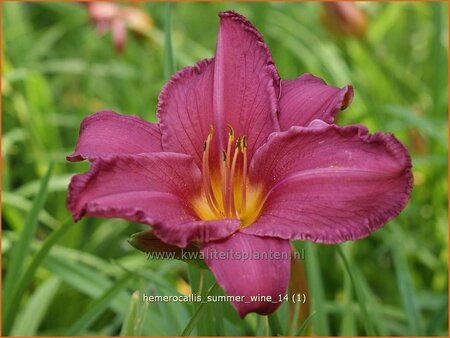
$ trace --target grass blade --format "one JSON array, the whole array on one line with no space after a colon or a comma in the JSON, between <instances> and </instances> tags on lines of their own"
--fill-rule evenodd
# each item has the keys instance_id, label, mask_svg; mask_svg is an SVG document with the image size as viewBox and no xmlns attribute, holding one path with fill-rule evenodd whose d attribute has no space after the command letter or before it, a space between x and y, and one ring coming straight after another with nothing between
<instances>
[{"instance_id":1,"label":"grass blade","mask_svg":"<svg viewBox=\"0 0 450 338\"><path fill-rule=\"evenodd\" d=\"M374 327L366 307L367 302L366 301L363 289L353 270L347 260L340 246L337 246L338 253L342 260L353 285L355 292L360 308L363 322L367 335L374 336L375 332Z\"/></svg>"},{"instance_id":2,"label":"grass blade","mask_svg":"<svg viewBox=\"0 0 450 338\"><path fill-rule=\"evenodd\" d=\"M60 285L60 281L57 277L53 277L48 279L37 288L28 301L23 311L18 315L11 333L12 336L33 336L37 334L37 331L50 305L56 294Z\"/></svg>"},{"instance_id":3,"label":"grass blade","mask_svg":"<svg viewBox=\"0 0 450 338\"><path fill-rule=\"evenodd\" d=\"M197 330L197 335L202 336L212 336L217 334L218 326L222 325L217 323L220 318L217 318L216 313L216 307L221 307L223 304L216 302L211 302L209 306L209 312L210 316L202 316L199 320L196 326ZM216 280L212 273L208 270L200 271L200 281L203 286L201 292L202 299L206 299L207 293L212 286L216 283ZM219 287L217 291L213 294L216 295L221 291ZM199 304L196 305L199 306Z\"/></svg>"},{"instance_id":4,"label":"grass blade","mask_svg":"<svg viewBox=\"0 0 450 338\"><path fill-rule=\"evenodd\" d=\"M355 315L353 309L353 292L352 283L350 278L348 274L343 274L343 303L344 309L342 313L340 327L340 336L354 336L357 334L356 327ZM343 246L343 250L347 255L351 255L351 248L350 244Z\"/></svg>"},{"instance_id":5,"label":"grass blade","mask_svg":"<svg viewBox=\"0 0 450 338\"><path fill-rule=\"evenodd\" d=\"M138 309L140 298L140 291L136 291L132 294L128 313L126 316L121 329L120 336L137 336L141 333L136 332L136 328L138 321Z\"/></svg>"},{"instance_id":6,"label":"grass blade","mask_svg":"<svg viewBox=\"0 0 450 338\"><path fill-rule=\"evenodd\" d=\"M2 191L2 208L4 211L8 211L8 208L13 208L21 213L30 212L33 205L31 201L15 192ZM38 221L44 225L48 227L53 229L59 222L43 208L38 214ZM21 230L17 229L15 225L11 224L11 227L15 230ZM19 223L21 226L22 222Z\"/></svg>"},{"instance_id":7,"label":"grass blade","mask_svg":"<svg viewBox=\"0 0 450 338\"><path fill-rule=\"evenodd\" d=\"M226 335L224 321L224 312L222 306L222 304L218 303L213 303L212 306L213 306L215 321L215 335L218 336L224 336Z\"/></svg>"},{"instance_id":8,"label":"grass blade","mask_svg":"<svg viewBox=\"0 0 450 338\"><path fill-rule=\"evenodd\" d=\"M344 298L343 303L344 309L341 317L340 332L340 336L356 336L356 330L355 315L353 309L353 298L352 293L353 293L351 281L349 276L345 273L343 282L344 284Z\"/></svg>"},{"instance_id":9,"label":"grass blade","mask_svg":"<svg viewBox=\"0 0 450 338\"><path fill-rule=\"evenodd\" d=\"M69 184L71 178L74 174L65 174L63 175L54 175L50 178L48 186L48 192L55 192L66 191ZM26 198L33 196L38 192L39 188L39 180L33 180L21 186L15 190L15 194L20 195Z\"/></svg>"},{"instance_id":10,"label":"grass blade","mask_svg":"<svg viewBox=\"0 0 450 338\"><path fill-rule=\"evenodd\" d=\"M4 329L9 329L13 321L13 314L17 312L17 309L20 302L21 298L30 282L31 282L36 271L55 243L63 236L73 223L71 218L69 216L66 221L61 224L59 228L55 231L47 238L26 269L23 275L20 279L19 283L16 283L12 291L11 300L8 307L5 306Z\"/></svg>"},{"instance_id":11,"label":"grass blade","mask_svg":"<svg viewBox=\"0 0 450 338\"><path fill-rule=\"evenodd\" d=\"M213 285L214 281L209 284L209 279L207 276L207 272L199 269L193 266L192 267L188 265L188 271L189 281L191 288L192 292L205 298L208 291L208 286ZM212 335L213 334L210 330L213 323L209 318L201 317L196 325L197 335L202 336ZM197 303L192 303L192 316L201 304ZM210 305L213 306L213 304Z\"/></svg>"},{"instance_id":12,"label":"grass blade","mask_svg":"<svg viewBox=\"0 0 450 338\"><path fill-rule=\"evenodd\" d=\"M38 223L38 216L44 205L47 194L47 186L53 170L53 164L50 164L46 174L43 178L41 184L39 191L35 199L34 199L32 207L26 218L25 223L19 238L13 246L7 267L7 273L6 275L2 293L4 297L3 304L5 311L5 315L12 319L13 312L16 313L16 309L11 308L13 289L20 277L23 271L26 258L28 254L31 242L35 234ZM12 324L12 320L5 320L3 333L8 335Z\"/></svg>"},{"instance_id":13,"label":"grass blade","mask_svg":"<svg viewBox=\"0 0 450 338\"><path fill-rule=\"evenodd\" d=\"M131 298L129 310L127 314L123 323L120 335L123 336L141 336L143 331L145 316L146 318L149 303L145 302L141 306L141 294L139 291L135 291L132 295Z\"/></svg>"},{"instance_id":14,"label":"grass blade","mask_svg":"<svg viewBox=\"0 0 450 338\"><path fill-rule=\"evenodd\" d=\"M61 255L61 252L57 253L50 253L43 262L44 267L60 277L61 280L65 283L67 288L72 288L93 299L97 299L104 294L104 290L113 287L114 281L118 279L112 279L110 274L106 274L98 268L92 267L81 261L73 260ZM122 290L124 291L117 295L110 304L108 308L121 317L125 317L129 304L130 293L126 290Z\"/></svg>"},{"instance_id":15,"label":"grass blade","mask_svg":"<svg viewBox=\"0 0 450 338\"><path fill-rule=\"evenodd\" d=\"M164 79L167 81L175 71L174 59L173 54L171 34L171 21L172 7L172 3L168 2L166 5L166 10L164 26Z\"/></svg>"},{"instance_id":16,"label":"grass blade","mask_svg":"<svg viewBox=\"0 0 450 338\"><path fill-rule=\"evenodd\" d=\"M302 250L301 244L305 245L305 250L307 253L307 259L305 259L308 280L309 290L311 294L310 298L311 300L311 311L316 314L313 319L313 329L315 335L324 336L330 335L329 328L330 327L327 313L325 309L325 300L324 287L315 245L309 242L302 242L294 241L293 244L298 251Z\"/></svg>"},{"instance_id":17,"label":"grass blade","mask_svg":"<svg viewBox=\"0 0 450 338\"><path fill-rule=\"evenodd\" d=\"M271 332L273 336L276 336L283 335L283 331L278 317L276 312L275 312L270 315L268 315L268 321L270 329Z\"/></svg>"},{"instance_id":18,"label":"grass blade","mask_svg":"<svg viewBox=\"0 0 450 338\"><path fill-rule=\"evenodd\" d=\"M312 318L315 314L313 311L304 321L299 329L296 334L296 336L304 336L306 332L308 325Z\"/></svg>"},{"instance_id":19,"label":"grass blade","mask_svg":"<svg viewBox=\"0 0 450 338\"><path fill-rule=\"evenodd\" d=\"M82 334L85 329L89 327L108 307L110 303L116 296L122 290L129 280L134 275L128 274L122 278L118 281L110 288L99 298L93 301L90 306L88 310L81 316L81 318L68 329L66 335L69 336L73 336Z\"/></svg>"},{"instance_id":20,"label":"grass blade","mask_svg":"<svg viewBox=\"0 0 450 338\"><path fill-rule=\"evenodd\" d=\"M197 323L205 311L208 304L209 303L204 303L202 302L198 308L196 310L190 320L181 334L181 336L189 336ZM209 290L207 294L207 297L211 295L215 292L218 287L218 283L216 282Z\"/></svg>"},{"instance_id":21,"label":"grass blade","mask_svg":"<svg viewBox=\"0 0 450 338\"><path fill-rule=\"evenodd\" d=\"M431 318L428 325L426 332L427 337L428 336L433 336L438 335L438 330L442 328L444 330L446 326L445 324L448 320L448 299L446 299L444 303L442 305L434 314Z\"/></svg>"},{"instance_id":22,"label":"grass blade","mask_svg":"<svg viewBox=\"0 0 450 338\"><path fill-rule=\"evenodd\" d=\"M413 286L406 258L402 247L399 243L399 239L396 240L397 244L393 245L393 255L397 284L403 303L407 319L409 330L408 334L410 335L419 336L424 334L424 332L419 309L417 303Z\"/></svg>"},{"instance_id":23,"label":"grass blade","mask_svg":"<svg viewBox=\"0 0 450 338\"><path fill-rule=\"evenodd\" d=\"M298 320L300 312L301 306L302 305L300 302L296 302L293 307L291 318L292 318L291 322L288 328L288 332L287 335L290 336L291 334L292 333L297 331Z\"/></svg>"}]
</instances>

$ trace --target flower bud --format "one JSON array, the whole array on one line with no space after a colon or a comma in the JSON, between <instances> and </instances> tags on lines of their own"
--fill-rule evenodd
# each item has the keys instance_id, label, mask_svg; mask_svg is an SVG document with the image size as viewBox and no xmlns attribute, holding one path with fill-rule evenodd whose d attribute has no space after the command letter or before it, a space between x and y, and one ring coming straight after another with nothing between
<instances>
[{"instance_id":1,"label":"flower bud","mask_svg":"<svg viewBox=\"0 0 450 338\"><path fill-rule=\"evenodd\" d=\"M353 3L349 2L327 2L323 4L324 12L323 10L322 20L324 24L331 33L339 36L347 36L360 37L364 36L367 26L367 14Z\"/></svg>"}]
</instances>

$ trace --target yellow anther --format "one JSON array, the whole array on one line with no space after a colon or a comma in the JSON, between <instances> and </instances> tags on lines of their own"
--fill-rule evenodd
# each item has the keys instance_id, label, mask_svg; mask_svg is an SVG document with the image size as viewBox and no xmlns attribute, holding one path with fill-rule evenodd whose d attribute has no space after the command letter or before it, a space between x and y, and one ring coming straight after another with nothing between
<instances>
[{"instance_id":1,"label":"yellow anther","mask_svg":"<svg viewBox=\"0 0 450 338\"><path fill-rule=\"evenodd\" d=\"M242 139L242 147L241 149L242 151L247 148L247 140L246 136L243 136Z\"/></svg>"},{"instance_id":2,"label":"yellow anther","mask_svg":"<svg viewBox=\"0 0 450 338\"><path fill-rule=\"evenodd\" d=\"M232 136L234 139L234 130L230 124L226 125L228 126L229 131L229 135L230 139Z\"/></svg>"},{"instance_id":3,"label":"yellow anther","mask_svg":"<svg viewBox=\"0 0 450 338\"><path fill-rule=\"evenodd\" d=\"M239 136L236 142L236 149L241 149L242 142L242 138L240 137Z\"/></svg>"}]
</instances>

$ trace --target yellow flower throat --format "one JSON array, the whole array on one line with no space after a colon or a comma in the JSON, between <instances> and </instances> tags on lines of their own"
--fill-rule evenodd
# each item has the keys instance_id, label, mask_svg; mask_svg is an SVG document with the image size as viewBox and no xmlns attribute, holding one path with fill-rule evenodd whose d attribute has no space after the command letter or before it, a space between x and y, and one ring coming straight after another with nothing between
<instances>
[{"instance_id":1,"label":"yellow flower throat","mask_svg":"<svg viewBox=\"0 0 450 338\"><path fill-rule=\"evenodd\" d=\"M262 189L250 184L248 178L247 141L245 136L239 137L235 140L233 127L229 126L228 142L226 150L222 151L219 161L219 170L212 171L210 161L211 144L213 137L213 128L211 127L210 132L204 144L202 163L202 190L198 198L195 199L193 205L198 217L204 220L212 220L228 218L235 218L241 220L241 227L245 227L253 223L259 215L262 205L263 196Z\"/></svg>"}]
</instances>

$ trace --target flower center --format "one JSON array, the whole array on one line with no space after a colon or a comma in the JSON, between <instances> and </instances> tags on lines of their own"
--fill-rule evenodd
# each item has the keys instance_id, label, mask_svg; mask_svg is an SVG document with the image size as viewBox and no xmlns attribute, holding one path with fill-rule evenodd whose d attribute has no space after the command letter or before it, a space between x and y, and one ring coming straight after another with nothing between
<instances>
[{"instance_id":1,"label":"flower center","mask_svg":"<svg viewBox=\"0 0 450 338\"><path fill-rule=\"evenodd\" d=\"M261 210L263 198L261 189L250 184L248 177L247 144L246 136L242 136L235 138L233 128L229 125L229 131L227 147L223 151L215 166L211 164L211 144L213 137L213 128L211 127L210 132L204 144L202 164L202 190L200 195L193 203L195 211L200 218L204 220L210 220L228 218L238 218L241 222L241 227L245 227L253 223L257 218Z\"/></svg>"}]
</instances>

